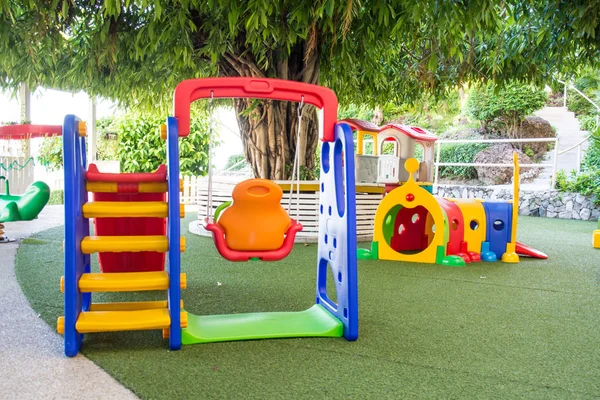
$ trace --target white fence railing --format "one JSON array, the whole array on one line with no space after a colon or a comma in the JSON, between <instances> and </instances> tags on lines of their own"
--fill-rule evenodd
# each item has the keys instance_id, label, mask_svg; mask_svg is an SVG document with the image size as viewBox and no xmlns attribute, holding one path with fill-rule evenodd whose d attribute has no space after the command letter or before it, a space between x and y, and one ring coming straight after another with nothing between
<instances>
[{"instance_id":1,"label":"white fence railing","mask_svg":"<svg viewBox=\"0 0 600 400\"><path fill-rule=\"evenodd\" d=\"M513 163L444 163L440 162L441 150L441 144L459 144L488 143L526 143L541 142L554 143L554 158L552 164L520 164L520 167L527 168L527 167L540 168L552 168L552 172L550 188L554 188L556 179L558 154L559 155L565 152L558 153L558 138L534 138L532 139L499 139L445 140L440 140L436 141L436 157L434 179L434 185L438 186L439 174L439 167L448 166L456 166L460 167L464 166L497 167L513 167Z\"/></svg>"},{"instance_id":2,"label":"white fence railing","mask_svg":"<svg viewBox=\"0 0 600 400\"><path fill-rule=\"evenodd\" d=\"M34 167L35 167L33 158L0 156L0 175L8 178L11 194L21 194L25 192L34 179ZM5 190L4 180L0 185L0 194L4 194Z\"/></svg>"},{"instance_id":3,"label":"white fence railing","mask_svg":"<svg viewBox=\"0 0 600 400\"><path fill-rule=\"evenodd\" d=\"M294 219L298 213L298 220L303 226L303 231L297 234L297 242L315 242L318 236L319 220L319 200L318 181L303 181L300 185L315 186L314 190L303 188L298 199L295 191L292 197L291 209L289 213ZM356 196L357 218L357 235L360 240L371 240L374 227L375 214L383 196L383 189L375 193L360 191L360 187L378 188L380 185L360 185ZM206 177L183 177L184 186L181 201L185 204L191 204L199 206L198 217L200 221L204 220L207 214L208 192L208 186ZM217 207L223 203L231 200L231 194L237 182L230 181L217 178L212 182L212 207L211 214L213 214ZM287 209L290 193L285 190L281 204ZM283 185L289 185L289 181L276 181Z\"/></svg>"}]
</instances>

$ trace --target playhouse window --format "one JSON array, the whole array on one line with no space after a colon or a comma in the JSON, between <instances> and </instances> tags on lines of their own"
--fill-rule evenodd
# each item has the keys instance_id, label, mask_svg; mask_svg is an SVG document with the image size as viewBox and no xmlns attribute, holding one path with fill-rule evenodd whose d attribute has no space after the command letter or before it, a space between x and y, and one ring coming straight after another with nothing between
<instances>
[{"instance_id":1,"label":"playhouse window","mask_svg":"<svg viewBox=\"0 0 600 400\"><path fill-rule=\"evenodd\" d=\"M381 154L384 155L388 155L398 157L399 151L399 146L398 142L395 138L391 137L387 137L382 141L381 146Z\"/></svg>"}]
</instances>

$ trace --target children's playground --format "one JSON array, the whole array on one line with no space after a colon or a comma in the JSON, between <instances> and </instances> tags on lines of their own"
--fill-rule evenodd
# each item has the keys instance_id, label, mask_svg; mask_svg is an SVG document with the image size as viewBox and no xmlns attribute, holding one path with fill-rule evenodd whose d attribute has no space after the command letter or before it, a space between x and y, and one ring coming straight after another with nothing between
<instances>
[{"instance_id":1,"label":"children's playground","mask_svg":"<svg viewBox=\"0 0 600 400\"><path fill-rule=\"evenodd\" d=\"M31 307L47 325L47 335L61 335L60 365L81 361L81 353L140 398L561 398L591 398L600 396L600 323L598 317L600 273L597 233L592 222L519 217L519 162L515 155L511 201L496 201L444 199L433 195L432 183L434 135L418 127L402 125L377 126L358 120L337 120L337 98L331 90L314 85L270 79L212 78L183 81L175 88L173 113L158 130L167 149L167 163L152 173L105 173L86 161L86 123L74 115L66 115L62 128L65 186L64 225L36 233L21 242L14 267L16 278ZM198 214L186 212L180 201L179 144L189 135L191 103L222 98L257 98L298 102L298 136L302 122L302 108L309 104L321 110L321 169L316 243L295 243L296 236L305 228L292 200L300 198L299 163L295 158L288 205L284 203L282 186L267 179L250 179L237 184L228 202L211 204L212 171L208 176L209 198L202 224L212 237L192 235L187 228ZM374 218L372 242L357 243L356 196L361 184L380 184L384 190ZM39 213L40 186L6 199L5 214L32 221ZM103 397L103 386L89 388L81 397ZM372 137L372 154L364 154L364 139Z\"/></svg>"}]
</instances>

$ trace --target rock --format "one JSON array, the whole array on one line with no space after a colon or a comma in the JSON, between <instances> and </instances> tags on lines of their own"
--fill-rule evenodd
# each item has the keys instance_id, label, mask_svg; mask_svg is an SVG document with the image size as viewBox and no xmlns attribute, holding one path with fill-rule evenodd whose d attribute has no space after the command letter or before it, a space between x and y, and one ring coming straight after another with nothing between
<instances>
[{"instance_id":1,"label":"rock","mask_svg":"<svg viewBox=\"0 0 600 400\"><path fill-rule=\"evenodd\" d=\"M553 138L557 136L549 122L539 117L531 116L527 116L523 122L519 130L519 137L524 138ZM523 143L522 148L525 152L531 151L529 154L533 153L533 158L536 162L542 159L548 151L550 142L537 142L533 143Z\"/></svg>"},{"instance_id":2,"label":"rock","mask_svg":"<svg viewBox=\"0 0 600 400\"><path fill-rule=\"evenodd\" d=\"M591 212L589 208L583 208L580 213L580 218L583 220L589 220L591 215Z\"/></svg>"},{"instance_id":3,"label":"rock","mask_svg":"<svg viewBox=\"0 0 600 400\"><path fill-rule=\"evenodd\" d=\"M583 195L579 194L577 194L575 198L575 201L580 204L584 203L585 201L585 197Z\"/></svg>"},{"instance_id":4,"label":"rock","mask_svg":"<svg viewBox=\"0 0 600 400\"><path fill-rule=\"evenodd\" d=\"M516 151L519 157L519 162L523 164L528 164L533 162L529 157L519 150L515 150L510 144L495 144L479 152L474 158L475 163L489 164L492 163L512 164L513 152ZM513 167L473 167L477 170L478 179L487 185L507 184L511 182L513 173Z\"/></svg>"},{"instance_id":5,"label":"rock","mask_svg":"<svg viewBox=\"0 0 600 400\"><path fill-rule=\"evenodd\" d=\"M573 202L572 200L568 200L565 205L565 211L572 211L573 209Z\"/></svg>"},{"instance_id":6,"label":"rock","mask_svg":"<svg viewBox=\"0 0 600 400\"><path fill-rule=\"evenodd\" d=\"M559 218L567 219L571 218L572 212L570 211L563 211L558 214Z\"/></svg>"},{"instance_id":7,"label":"rock","mask_svg":"<svg viewBox=\"0 0 600 400\"><path fill-rule=\"evenodd\" d=\"M546 215L546 217L551 218L555 218L557 217L557 213L553 212L547 212Z\"/></svg>"},{"instance_id":8,"label":"rock","mask_svg":"<svg viewBox=\"0 0 600 400\"><path fill-rule=\"evenodd\" d=\"M577 220L581 219L579 213L577 211L573 210L572 213L572 219Z\"/></svg>"}]
</instances>

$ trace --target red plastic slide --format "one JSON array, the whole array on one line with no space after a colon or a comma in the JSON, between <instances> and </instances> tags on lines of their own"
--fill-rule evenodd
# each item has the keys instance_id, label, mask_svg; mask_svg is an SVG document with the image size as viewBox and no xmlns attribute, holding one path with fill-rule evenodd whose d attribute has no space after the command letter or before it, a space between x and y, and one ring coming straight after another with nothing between
<instances>
[{"instance_id":1,"label":"red plastic slide","mask_svg":"<svg viewBox=\"0 0 600 400\"><path fill-rule=\"evenodd\" d=\"M117 182L118 193L93 193L93 201L112 202L129 202L166 201L166 193L139 193L138 183L145 182L166 182L166 166L161 165L158 170L152 173L125 173L121 174L107 173L101 173L94 164L90 164L86 177L87 182ZM162 236L166 235L166 218L96 218L94 220L95 236L140 236L151 235ZM155 252L125 252L121 253L99 253L100 270L105 273L118 272L132 272L163 271L165 264L165 253Z\"/></svg>"},{"instance_id":2,"label":"red plastic slide","mask_svg":"<svg viewBox=\"0 0 600 400\"><path fill-rule=\"evenodd\" d=\"M539 259L546 259L549 257L544 253L542 252L532 248L524 244L517 242L516 245L516 253L520 255Z\"/></svg>"}]
</instances>

